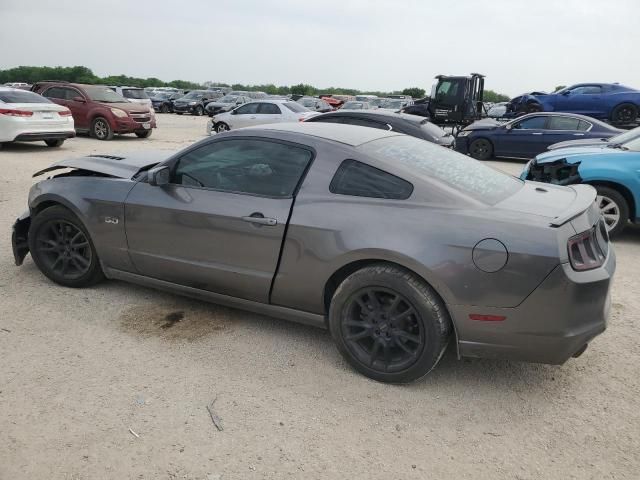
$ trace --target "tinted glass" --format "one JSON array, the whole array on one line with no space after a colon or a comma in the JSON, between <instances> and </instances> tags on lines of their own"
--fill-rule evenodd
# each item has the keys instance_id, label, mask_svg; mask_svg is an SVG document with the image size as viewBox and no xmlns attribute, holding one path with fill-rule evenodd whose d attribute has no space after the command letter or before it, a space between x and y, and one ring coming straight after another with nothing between
<instances>
[{"instance_id":1,"label":"tinted glass","mask_svg":"<svg viewBox=\"0 0 640 480\"><path fill-rule=\"evenodd\" d=\"M63 89L59 87L54 87L47 89L42 95L48 98L65 99L66 99L65 93Z\"/></svg>"},{"instance_id":2,"label":"tinted glass","mask_svg":"<svg viewBox=\"0 0 640 480\"><path fill-rule=\"evenodd\" d=\"M582 87L577 87L571 90L572 95L573 94L599 94L602 92L602 88L599 86L580 86Z\"/></svg>"},{"instance_id":3,"label":"tinted glass","mask_svg":"<svg viewBox=\"0 0 640 480\"><path fill-rule=\"evenodd\" d=\"M306 120L308 122L312 122L333 123L345 123L345 121L344 117L335 115L319 115Z\"/></svg>"},{"instance_id":4,"label":"tinted glass","mask_svg":"<svg viewBox=\"0 0 640 480\"><path fill-rule=\"evenodd\" d=\"M276 105L271 103L260 103L259 106L258 113L263 114L281 114L280 108Z\"/></svg>"},{"instance_id":5,"label":"tinted glass","mask_svg":"<svg viewBox=\"0 0 640 480\"><path fill-rule=\"evenodd\" d=\"M362 126L372 128L376 128L385 130L389 130L389 126L387 124L367 119L350 117L343 117L342 123L353 125Z\"/></svg>"},{"instance_id":6,"label":"tinted glass","mask_svg":"<svg viewBox=\"0 0 640 480\"><path fill-rule=\"evenodd\" d=\"M542 116L534 117L512 124L514 129L544 129L546 122L547 118Z\"/></svg>"},{"instance_id":7,"label":"tinted glass","mask_svg":"<svg viewBox=\"0 0 640 480\"><path fill-rule=\"evenodd\" d=\"M142 89L123 89L122 92L123 96L127 98L138 99L148 99L149 97L146 92Z\"/></svg>"},{"instance_id":8,"label":"tinted glass","mask_svg":"<svg viewBox=\"0 0 640 480\"><path fill-rule=\"evenodd\" d=\"M581 120L579 123L578 128L578 130L583 131L588 131L592 126L589 122Z\"/></svg>"},{"instance_id":9,"label":"tinted glass","mask_svg":"<svg viewBox=\"0 0 640 480\"><path fill-rule=\"evenodd\" d=\"M300 147L261 140L238 139L216 142L202 147L183 156L176 165L173 176L173 183L196 187L202 187L231 192L283 198L292 196L312 157L311 151Z\"/></svg>"},{"instance_id":10,"label":"tinted glass","mask_svg":"<svg viewBox=\"0 0 640 480\"><path fill-rule=\"evenodd\" d=\"M113 91L107 87L101 86L85 86L84 89L87 94L91 100L104 103L117 103L128 102L125 98Z\"/></svg>"},{"instance_id":11,"label":"tinted glass","mask_svg":"<svg viewBox=\"0 0 640 480\"><path fill-rule=\"evenodd\" d=\"M0 101L6 103L52 103L42 96L38 94L29 91L21 90L17 90L13 91L0 91Z\"/></svg>"},{"instance_id":12,"label":"tinted glass","mask_svg":"<svg viewBox=\"0 0 640 480\"><path fill-rule=\"evenodd\" d=\"M392 163L405 169L410 174L422 177L426 180L436 180L458 191L487 204L492 205L510 196L522 187L523 182L515 177L503 173L493 169L476 160L429 142L409 136L392 136L363 144L358 149L383 161Z\"/></svg>"},{"instance_id":13,"label":"tinted glass","mask_svg":"<svg viewBox=\"0 0 640 480\"><path fill-rule=\"evenodd\" d=\"M547 128L551 130L574 130L574 131L579 129L580 120L576 118L568 117L558 117L554 116L549 119L549 124Z\"/></svg>"},{"instance_id":14,"label":"tinted glass","mask_svg":"<svg viewBox=\"0 0 640 480\"><path fill-rule=\"evenodd\" d=\"M235 109L235 113L239 115L252 114L256 114L258 111L259 103L249 103Z\"/></svg>"},{"instance_id":15,"label":"tinted glass","mask_svg":"<svg viewBox=\"0 0 640 480\"><path fill-rule=\"evenodd\" d=\"M301 105L295 102L286 102L282 104L288 109L294 112L295 113L300 113L308 111L308 109Z\"/></svg>"},{"instance_id":16,"label":"tinted glass","mask_svg":"<svg viewBox=\"0 0 640 480\"><path fill-rule=\"evenodd\" d=\"M330 187L331 192L337 194L365 197L392 199L405 199L409 197L413 190L413 184L387 172L354 160L345 160L338 169L331 182Z\"/></svg>"}]
</instances>

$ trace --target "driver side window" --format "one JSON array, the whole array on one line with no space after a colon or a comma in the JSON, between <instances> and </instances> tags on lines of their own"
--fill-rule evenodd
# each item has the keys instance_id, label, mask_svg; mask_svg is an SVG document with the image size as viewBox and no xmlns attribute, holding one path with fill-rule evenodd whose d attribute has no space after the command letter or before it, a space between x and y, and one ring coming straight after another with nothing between
<instances>
[{"instance_id":1,"label":"driver side window","mask_svg":"<svg viewBox=\"0 0 640 480\"><path fill-rule=\"evenodd\" d=\"M234 139L210 143L184 155L175 165L172 177L172 183L190 187L208 188L228 192L280 198L288 198L292 197L313 156L310 150L292 145L253 139Z\"/></svg>"},{"instance_id":2,"label":"driver side window","mask_svg":"<svg viewBox=\"0 0 640 480\"><path fill-rule=\"evenodd\" d=\"M547 118L542 116L537 116L539 117L534 117L523 120L513 125L513 129L526 129L524 130L533 129L544 129L546 122Z\"/></svg>"},{"instance_id":3,"label":"driver side window","mask_svg":"<svg viewBox=\"0 0 640 480\"><path fill-rule=\"evenodd\" d=\"M257 103L249 103L235 109L235 113L238 115L249 114L256 114L258 109L259 104Z\"/></svg>"}]
</instances>

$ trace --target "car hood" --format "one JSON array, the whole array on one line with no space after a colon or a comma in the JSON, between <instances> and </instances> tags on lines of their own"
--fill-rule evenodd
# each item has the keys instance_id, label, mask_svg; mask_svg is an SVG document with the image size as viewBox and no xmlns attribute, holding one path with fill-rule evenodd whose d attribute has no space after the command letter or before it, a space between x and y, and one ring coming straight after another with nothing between
<instances>
[{"instance_id":1,"label":"car hood","mask_svg":"<svg viewBox=\"0 0 640 480\"><path fill-rule=\"evenodd\" d=\"M535 157L535 162L539 164L542 163L554 162L560 159L567 159L571 163L570 159L574 157L576 158L585 156L602 154L606 152L607 155L621 155L629 152L618 148L606 148L594 146L585 146L581 147L577 146L575 147L570 147L548 151L540 154Z\"/></svg>"},{"instance_id":2,"label":"car hood","mask_svg":"<svg viewBox=\"0 0 640 480\"><path fill-rule=\"evenodd\" d=\"M55 163L48 167L33 174L33 178L55 170L68 168L88 171L102 174L113 177L129 179L142 170L149 168L168 159L174 153L165 151L146 151L122 155L106 155L94 154L83 157L64 160Z\"/></svg>"},{"instance_id":3,"label":"car hood","mask_svg":"<svg viewBox=\"0 0 640 480\"><path fill-rule=\"evenodd\" d=\"M562 148L573 147L598 147L605 148L608 144L607 139L603 138L591 138L589 139L570 140L556 143L549 146L547 150L554 150Z\"/></svg>"},{"instance_id":4,"label":"car hood","mask_svg":"<svg viewBox=\"0 0 640 480\"><path fill-rule=\"evenodd\" d=\"M123 102L121 103L102 103L100 104L110 108L116 108L127 111L129 113L149 113L148 107L139 103L129 102Z\"/></svg>"},{"instance_id":5,"label":"car hood","mask_svg":"<svg viewBox=\"0 0 640 480\"><path fill-rule=\"evenodd\" d=\"M502 123L490 118L479 120L464 128L463 131L486 130L492 130L497 128L504 123Z\"/></svg>"}]
</instances>

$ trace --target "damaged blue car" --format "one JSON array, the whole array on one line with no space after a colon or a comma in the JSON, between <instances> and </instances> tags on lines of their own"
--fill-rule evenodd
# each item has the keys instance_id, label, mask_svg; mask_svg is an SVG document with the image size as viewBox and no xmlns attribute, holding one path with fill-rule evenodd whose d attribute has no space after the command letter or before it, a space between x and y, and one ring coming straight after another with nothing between
<instances>
[{"instance_id":1,"label":"damaged blue car","mask_svg":"<svg viewBox=\"0 0 640 480\"><path fill-rule=\"evenodd\" d=\"M604 147L572 147L555 149L538 155L527 164L521 175L521 179L561 185L569 185L583 183L593 185L598 193L596 201L604 218L609 235L613 237L621 232L629 222L640 223L640 150L640 138L636 137L624 143L617 143Z\"/></svg>"}]
</instances>

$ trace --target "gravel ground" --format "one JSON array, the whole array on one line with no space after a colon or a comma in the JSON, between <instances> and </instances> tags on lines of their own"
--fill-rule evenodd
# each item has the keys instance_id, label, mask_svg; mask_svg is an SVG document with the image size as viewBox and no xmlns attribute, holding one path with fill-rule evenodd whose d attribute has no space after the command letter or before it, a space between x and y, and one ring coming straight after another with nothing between
<instances>
[{"instance_id":1,"label":"gravel ground","mask_svg":"<svg viewBox=\"0 0 640 480\"><path fill-rule=\"evenodd\" d=\"M339 356L326 332L249 313L207 304L118 282L106 282L92 289L76 290L57 287L40 274L29 257L20 269L13 265L9 232L14 218L24 210L32 173L59 159L80 154L118 152L141 149L177 149L203 137L206 119L187 116L159 115L159 127L147 141L125 136L106 143L82 137L68 141L61 149L50 149L41 144L5 146L0 153L0 314L0 479L260 479L264 478L435 479L637 479L640 475L640 288L637 271L640 254L640 229L632 229L616 243L618 264L609 329L581 356L560 367L485 360L457 360L451 348L432 375L410 386L391 386L373 382L353 372ZM213 401L225 430L217 431L205 407ZM517 162L491 162L497 167L516 174L523 166Z\"/></svg>"}]
</instances>

